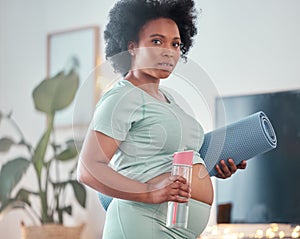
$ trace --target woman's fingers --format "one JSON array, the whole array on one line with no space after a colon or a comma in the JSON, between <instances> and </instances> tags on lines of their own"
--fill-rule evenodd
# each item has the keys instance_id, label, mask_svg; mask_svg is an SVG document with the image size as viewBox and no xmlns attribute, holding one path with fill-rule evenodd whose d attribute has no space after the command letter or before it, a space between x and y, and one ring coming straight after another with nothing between
<instances>
[{"instance_id":1,"label":"woman's fingers","mask_svg":"<svg viewBox=\"0 0 300 239\"><path fill-rule=\"evenodd\" d=\"M183 203L188 202L189 198L177 196L169 196L171 197L167 200L169 201L178 202L179 203Z\"/></svg>"},{"instance_id":2,"label":"woman's fingers","mask_svg":"<svg viewBox=\"0 0 300 239\"><path fill-rule=\"evenodd\" d=\"M231 159L228 159L229 167L228 167L230 171L231 174L233 174L237 171L237 167L233 159L229 158Z\"/></svg>"},{"instance_id":3,"label":"woman's fingers","mask_svg":"<svg viewBox=\"0 0 300 239\"><path fill-rule=\"evenodd\" d=\"M221 160L219 164L221 165L216 165L217 177L225 179L223 178L227 178L231 176L231 173L229 169L224 160Z\"/></svg>"},{"instance_id":4,"label":"woman's fingers","mask_svg":"<svg viewBox=\"0 0 300 239\"><path fill-rule=\"evenodd\" d=\"M186 179L180 176L170 176L172 177L171 179L173 182L169 185L171 188L169 191L170 201L182 202L186 202L191 196L190 192L191 192L189 185L185 182L187 182Z\"/></svg>"},{"instance_id":5,"label":"woman's fingers","mask_svg":"<svg viewBox=\"0 0 300 239\"><path fill-rule=\"evenodd\" d=\"M184 177L176 175L177 176L172 176L152 185L150 185L151 192L153 200L153 203L160 203L164 202L171 201L182 203L187 202L188 200L191 196L191 191L190 187L187 183L187 181Z\"/></svg>"},{"instance_id":6,"label":"woman's fingers","mask_svg":"<svg viewBox=\"0 0 300 239\"><path fill-rule=\"evenodd\" d=\"M221 160L219 165L216 165L217 177L220 178L224 178L222 179L228 178L238 170L236 169L245 169L247 164L245 159L240 164L236 165L233 159L229 158L227 162L228 162L228 166L225 161L226 160Z\"/></svg>"},{"instance_id":7,"label":"woman's fingers","mask_svg":"<svg viewBox=\"0 0 300 239\"><path fill-rule=\"evenodd\" d=\"M237 168L240 169L245 169L247 165L247 164L246 160L243 160L239 165L238 163Z\"/></svg>"},{"instance_id":8,"label":"woman's fingers","mask_svg":"<svg viewBox=\"0 0 300 239\"><path fill-rule=\"evenodd\" d=\"M184 177L177 175L173 175L169 177L169 180L173 182L176 182L177 181L181 183L186 184L187 181L186 180Z\"/></svg>"}]
</instances>

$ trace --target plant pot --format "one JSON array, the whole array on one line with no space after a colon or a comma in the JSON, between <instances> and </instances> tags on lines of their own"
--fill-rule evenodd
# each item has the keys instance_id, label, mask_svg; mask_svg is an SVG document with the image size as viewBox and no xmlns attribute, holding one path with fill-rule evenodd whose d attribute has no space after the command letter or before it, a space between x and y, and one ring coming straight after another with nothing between
<instances>
[{"instance_id":1,"label":"plant pot","mask_svg":"<svg viewBox=\"0 0 300 239\"><path fill-rule=\"evenodd\" d=\"M84 226L84 224L77 226L72 227L64 226L60 224L45 224L38 226L25 226L24 223L21 223L22 237L22 239L80 239Z\"/></svg>"}]
</instances>

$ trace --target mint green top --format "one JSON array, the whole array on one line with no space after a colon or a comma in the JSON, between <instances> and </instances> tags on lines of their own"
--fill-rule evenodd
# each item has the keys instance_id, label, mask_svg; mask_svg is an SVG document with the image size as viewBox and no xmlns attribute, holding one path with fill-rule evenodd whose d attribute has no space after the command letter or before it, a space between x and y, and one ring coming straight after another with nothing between
<instances>
[{"instance_id":1,"label":"mint green top","mask_svg":"<svg viewBox=\"0 0 300 239\"><path fill-rule=\"evenodd\" d=\"M176 103L171 95L160 87L160 90L165 96L169 103L159 101L141 89L135 86L127 80L121 80L115 84L113 88L105 93L98 103L96 107L90 129L99 131L121 142L120 146L110 162L111 167L125 176L142 182L146 182L154 177L167 172L171 172L173 156L174 152L185 150L195 150L193 163L204 163L199 154L199 150L203 142L204 136L202 127L195 119L183 111Z\"/></svg>"}]
</instances>

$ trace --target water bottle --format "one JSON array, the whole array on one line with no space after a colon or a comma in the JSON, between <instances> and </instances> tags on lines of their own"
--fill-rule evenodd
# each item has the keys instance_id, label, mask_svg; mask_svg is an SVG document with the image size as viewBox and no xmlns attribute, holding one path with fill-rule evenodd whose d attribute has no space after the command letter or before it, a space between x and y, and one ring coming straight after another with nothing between
<instances>
[{"instance_id":1,"label":"water bottle","mask_svg":"<svg viewBox=\"0 0 300 239\"><path fill-rule=\"evenodd\" d=\"M174 153L173 158L173 166L171 174L174 175L178 175L182 176L186 179L188 184L191 185L192 173L192 167L194 152L192 151L180 151L182 152L178 152ZM168 201L168 206L166 226L169 227L183 228L187 228L188 218L188 202L184 203L172 202L171 200L169 203Z\"/></svg>"}]
</instances>

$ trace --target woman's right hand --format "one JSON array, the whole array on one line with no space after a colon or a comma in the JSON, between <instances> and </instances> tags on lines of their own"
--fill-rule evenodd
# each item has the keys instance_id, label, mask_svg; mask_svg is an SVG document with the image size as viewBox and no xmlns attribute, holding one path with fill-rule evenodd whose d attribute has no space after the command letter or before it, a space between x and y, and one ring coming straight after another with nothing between
<instances>
[{"instance_id":1,"label":"woman's right hand","mask_svg":"<svg viewBox=\"0 0 300 239\"><path fill-rule=\"evenodd\" d=\"M165 177L164 179L157 182L148 182L149 193L149 197L150 203L152 203L156 204L171 201L182 203L187 202L188 200L191 196L191 190L185 178L181 176L168 176L170 177Z\"/></svg>"}]
</instances>

